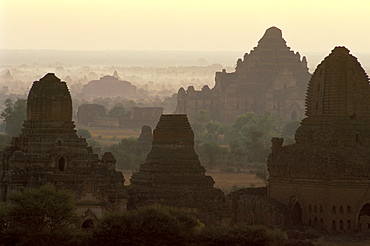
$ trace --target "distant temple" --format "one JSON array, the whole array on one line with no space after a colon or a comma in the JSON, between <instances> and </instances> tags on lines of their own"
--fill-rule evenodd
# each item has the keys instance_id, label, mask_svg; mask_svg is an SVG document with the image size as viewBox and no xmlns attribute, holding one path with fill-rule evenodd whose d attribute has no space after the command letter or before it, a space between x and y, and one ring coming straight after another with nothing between
<instances>
[{"instance_id":1,"label":"distant temple","mask_svg":"<svg viewBox=\"0 0 370 246\"><path fill-rule=\"evenodd\" d=\"M302 118L304 114L304 98L307 85L310 75L308 71L307 62L305 57L301 58L300 54L290 50L282 36L281 30L275 27L268 28L264 35L259 41L257 46L250 53L246 53L243 60L239 59L236 66L235 72L228 73L224 70L216 73L215 82L215 86L211 89L206 85L199 91L195 91L193 86L189 86L187 90L180 88L178 92L178 99L176 113L186 113L190 121L194 122L200 109L207 112L209 119L225 123L230 123L234 122L237 116L249 112L260 114L266 111L271 112L273 116L285 122Z\"/></svg>"},{"instance_id":2,"label":"distant temple","mask_svg":"<svg viewBox=\"0 0 370 246\"><path fill-rule=\"evenodd\" d=\"M119 96L125 98L133 98L136 96L137 90L136 86L132 85L129 81L123 81L119 79L117 72L115 72L113 77L108 75L102 77L98 80L92 80L87 84L83 86L82 91L87 97L117 97Z\"/></svg>"},{"instance_id":3,"label":"distant temple","mask_svg":"<svg viewBox=\"0 0 370 246\"><path fill-rule=\"evenodd\" d=\"M276 138L272 139L272 152L268 158L269 183L268 196L287 206L291 212L293 224L303 224L325 232L336 233L359 231L369 231L370 225L370 151L370 93L369 78L355 57L349 54L349 50L344 47L335 47L330 55L326 57L316 69L308 85L306 101L306 118L301 122L301 126L297 129L295 137L296 143L289 145L283 146L283 139Z\"/></svg>"},{"instance_id":4,"label":"distant temple","mask_svg":"<svg viewBox=\"0 0 370 246\"><path fill-rule=\"evenodd\" d=\"M77 114L77 122L79 125L90 126L104 126L124 128L129 128L140 129L144 126L147 125L154 128L163 112L163 107L133 107L129 118L113 118L106 115L106 110L103 105L95 104L83 104L79 106Z\"/></svg>"},{"instance_id":5,"label":"distant temple","mask_svg":"<svg viewBox=\"0 0 370 246\"><path fill-rule=\"evenodd\" d=\"M24 123L24 127L21 134L13 139L10 146L6 147L1 153L0 166L0 186L2 201L6 201L9 194L27 187L39 187L47 184L74 192L77 203L77 212L85 217L81 227L93 225L97 219L101 218L110 212L117 212L125 210L127 198L124 187L124 178L121 172L115 171L115 157L109 152L104 153L101 159L92 151L91 147L87 147L86 139L78 137L72 119L72 100L67 85L53 74L49 73L39 80L34 82L28 96L27 103L27 119Z\"/></svg>"}]
</instances>

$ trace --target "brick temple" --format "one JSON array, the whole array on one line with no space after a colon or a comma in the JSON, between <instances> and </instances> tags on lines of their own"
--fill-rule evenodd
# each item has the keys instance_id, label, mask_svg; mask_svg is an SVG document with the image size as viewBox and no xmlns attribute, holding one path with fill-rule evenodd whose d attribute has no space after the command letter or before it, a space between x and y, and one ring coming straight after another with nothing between
<instances>
[{"instance_id":1,"label":"brick temple","mask_svg":"<svg viewBox=\"0 0 370 246\"><path fill-rule=\"evenodd\" d=\"M125 209L127 198L124 188L124 178L122 173L115 170L115 157L109 152L104 153L101 159L93 152L91 147L87 147L86 139L78 137L72 119L72 100L67 85L53 74L49 73L39 80L34 82L29 92L27 102L27 119L20 135L12 139L11 144L1 152L0 178L1 198L4 202L10 193L21 190L25 187L38 187L49 184L61 189L65 189L74 192L78 206L77 212L84 215L86 226L93 224L96 220L105 216L109 212L118 212Z\"/></svg>"},{"instance_id":2,"label":"brick temple","mask_svg":"<svg viewBox=\"0 0 370 246\"><path fill-rule=\"evenodd\" d=\"M205 110L210 120L216 120L223 123L233 123L237 116L249 112L253 112L260 115L266 111L270 112L276 118L284 122L301 119L304 115L304 101L307 83L311 75L308 70L306 57L301 57L299 53L293 51L286 45L286 41L283 39L281 30L273 26L267 30L254 49L244 55L243 59L237 61L236 68L234 72L229 73L224 70L216 73L215 80L215 85L211 90L206 84L201 91L196 91L193 86L189 86L187 90L180 88L178 92L178 98L176 112L186 114L191 122L195 121L199 110Z\"/></svg>"},{"instance_id":3,"label":"brick temple","mask_svg":"<svg viewBox=\"0 0 370 246\"><path fill-rule=\"evenodd\" d=\"M222 223L225 218L226 210L223 192L219 189L214 188L214 182L212 177L205 175L205 168L202 166L194 149L194 134L186 116L182 114L175 114L173 115L162 115L153 133L152 147L145 162L140 166L140 170L132 175L131 180L131 186L129 190L130 198L128 204L128 209L132 209L151 204L159 204L169 206L184 208L193 212L198 215L203 222L209 224L217 224Z\"/></svg>"},{"instance_id":4,"label":"brick temple","mask_svg":"<svg viewBox=\"0 0 370 246\"><path fill-rule=\"evenodd\" d=\"M276 138L272 140L272 152L268 158L269 183L268 196L286 205L292 213L292 220L294 224L303 224L325 232L338 233L369 230L370 226L370 151L370 93L369 78L355 57L344 47L335 47L330 54L317 67L308 85L306 104L306 115L296 133L295 137L296 143L289 145L283 146L283 139Z\"/></svg>"}]
</instances>

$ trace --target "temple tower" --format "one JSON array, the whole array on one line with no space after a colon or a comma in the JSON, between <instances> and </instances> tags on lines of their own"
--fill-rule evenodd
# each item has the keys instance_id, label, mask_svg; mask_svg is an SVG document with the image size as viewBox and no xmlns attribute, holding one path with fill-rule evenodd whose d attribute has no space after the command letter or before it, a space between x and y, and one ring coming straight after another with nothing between
<instances>
[{"instance_id":1,"label":"temple tower","mask_svg":"<svg viewBox=\"0 0 370 246\"><path fill-rule=\"evenodd\" d=\"M34 82L28 96L27 103L27 119L20 135L13 138L10 146L6 147L2 153L0 169L1 173L0 181L1 191L1 199L5 202L8 194L26 187L37 187L47 184L53 185L58 188L63 188L75 193L79 213L91 215L92 219L101 218L106 212L121 211L125 208L126 198L124 187L124 179L122 173L115 170L115 157L110 153L105 153L100 160L98 155L93 153L92 148L87 146L86 139L78 137L72 119L72 100L67 85L53 74L49 73L39 80Z\"/></svg>"},{"instance_id":2,"label":"temple tower","mask_svg":"<svg viewBox=\"0 0 370 246\"><path fill-rule=\"evenodd\" d=\"M319 64L309 82L306 100L306 117L302 122L295 135L296 143L291 145L283 146L283 139L273 138L272 143L272 153L268 156L269 186L269 196L281 202L289 207L292 213L293 223L308 225L322 231L335 233L350 232L361 230L368 230L370 221L370 197L368 190L370 183L370 154L368 150L370 146L370 89L368 77L358 61L345 47L335 47L330 54Z\"/></svg>"},{"instance_id":3,"label":"temple tower","mask_svg":"<svg viewBox=\"0 0 370 246\"><path fill-rule=\"evenodd\" d=\"M163 205L186 208L199 215L203 222L210 224L216 224L221 222L225 212L224 195L222 191L213 187L214 183L212 177L205 175L205 169L201 164L194 149L194 135L186 115L162 115L153 133L153 138L152 147L145 162L140 167L139 172L133 174L131 178L131 187L129 191L130 197L128 205L128 209L133 209L142 206L157 203Z\"/></svg>"},{"instance_id":4,"label":"temple tower","mask_svg":"<svg viewBox=\"0 0 370 246\"><path fill-rule=\"evenodd\" d=\"M257 114L261 114L267 111L284 122L303 118L304 114L304 98L308 81L310 77L308 70L306 58L288 47L282 35L282 31L276 27L271 27L266 30L256 46L249 53L245 53L243 57L237 60L235 71L230 73L225 70L221 72L216 72L215 81L215 85L211 90L208 86L204 86L201 91L195 91L193 86L189 86L187 90L180 88L178 93L176 113L187 113L191 122L195 121L199 110L206 110L210 119L225 123L233 123L237 116L249 112L253 112Z\"/></svg>"}]
</instances>

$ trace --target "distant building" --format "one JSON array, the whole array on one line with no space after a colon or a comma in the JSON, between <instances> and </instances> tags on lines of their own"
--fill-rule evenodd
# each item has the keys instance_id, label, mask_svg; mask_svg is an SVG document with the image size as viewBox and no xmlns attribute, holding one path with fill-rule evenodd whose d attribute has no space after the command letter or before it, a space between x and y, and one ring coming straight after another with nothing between
<instances>
[{"instance_id":1,"label":"distant building","mask_svg":"<svg viewBox=\"0 0 370 246\"><path fill-rule=\"evenodd\" d=\"M196 91L193 86L189 86L187 90L180 88L178 92L178 97L176 113L186 113L192 123L195 121L199 110L206 110L210 119L225 123L230 123L234 122L237 116L249 112L261 114L266 111L271 112L273 116L285 122L291 120L296 120L302 118L304 114L304 99L307 83L310 77L308 70L306 58L301 58L300 54L290 50L282 36L281 30L275 27L268 28L264 35L259 41L257 46L249 53L245 54L243 59L238 59L235 72L228 73L224 70L216 73L215 81L215 85L211 90L206 84L201 91Z\"/></svg>"},{"instance_id":2,"label":"distant building","mask_svg":"<svg viewBox=\"0 0 370 246\"><path fill-rule=\"evenodd\" d=\"M77 114L77 123L81 125L89 126L90 125L100 117L105 117L106 115L105 108L103 105L95 104L83 104L79 106Z\"/></svg>"},{"instance_id":3,"label":"distant building","mask_svg":"<svg viewBox=\"0 0 370 246\"><path fill-rule=\"evenodd\" d=\"M147 125L153 128L155 127L160 117L163 113L163 107L133 107L131 111L131 115L129 119L120 119L119 122L119 127L124 128L132 128L141 129L143 125L144 126Z\"/></svg>"},{"instance_id":4,"label":"distant building","mask_svg":"<svg viewBox=\"0 0 370 246\"><path fill-rule=\"evenodd\" d=\"M125 98L133 98L136 96L137 90L136 86L132 85L129 81L124 81L117 79L118 75L115 73L117 77L111 76L106 76L102 77L98 80L92 80L87 84L83 86L82 91L87 97L117 97L119 96Z\"/></svg>"}]
</instances>

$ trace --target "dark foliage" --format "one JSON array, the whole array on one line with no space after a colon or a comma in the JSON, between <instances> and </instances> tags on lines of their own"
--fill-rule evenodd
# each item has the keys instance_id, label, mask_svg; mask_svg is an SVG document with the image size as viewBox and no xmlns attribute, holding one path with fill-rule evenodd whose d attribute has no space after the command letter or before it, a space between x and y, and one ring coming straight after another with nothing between
<instances>
[{"instance_id":1,"label":"dark foliage","mask_svg":"<svg viewBox=\"0 0 370 246\"><path fill-rule=\"evenodd\" d=\"M88 130L84 129L78 129L76 132L76 133L78 136L86 139L90 139L92 137L90 132Z\"/></svg>"},{"instance_id":2,"label":"dark foliage","mask_svg":"<svg viewBox=\"0 0 370 246\"><path fill-rule=\"evenodd\" d=\"M21 132L21 130L23 126L23 124L27 117L26 109L26 105L27 103L26 99L21 99L19 97L15 103L10 99L7 99L4 104L5 108L3 112L2 112L0 116L4 119L4 123L6 124L5 129L6 134L10 136L18 136Z\"/></svg>"},{"instance_id":3,"label":"dark foliage","mask_svg":"<svg viewBox=\"0 0 370 246\"><path fill-rule=\"evenodd\" d=\"M232 227L226 226L215 226L213 227L207 227L202 230L198 235L194 244L192 245L213 246L221 246L225 245L232 246L265 246L272 245L275 239L271 232L267 228L260 226L236 226Z\"/></svg>"},{"instance_id":4,"label":"dark foliage","mask_svg":"<svg viewBox=\"0 0 370 246\"><path fill-rule=\"evenodd\" d=\"M1 240L4 245L36 245L40 246L47 245L72 245L76 243L76 235L79 231L73 228L78 220L75 210L76 207L73 195L63 190L57 190L50 186L44 186L40 188L27 188L21 192L15 192L8 197L10 204L1 203L0 209L1 223Z\"/></svg>"},{"instance_id":5,"label":"dark foliage","mask_svg":"<svg viewBox=\"0 0 370 246\"><path fill-rule=\"evenodd\" d=\"M93 232L92 238L90 244L94 246L106 245L107 246L119 245L144 246L148 245L153 246L187 245L189 240L198 228L199 229L202 225L196 218L189 213L175 208L155 206L151 206L135 210L127 211L121 215L112 215L100 222Z\"/></svg>"}]
</instances>

